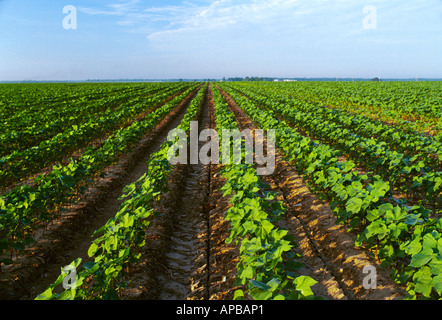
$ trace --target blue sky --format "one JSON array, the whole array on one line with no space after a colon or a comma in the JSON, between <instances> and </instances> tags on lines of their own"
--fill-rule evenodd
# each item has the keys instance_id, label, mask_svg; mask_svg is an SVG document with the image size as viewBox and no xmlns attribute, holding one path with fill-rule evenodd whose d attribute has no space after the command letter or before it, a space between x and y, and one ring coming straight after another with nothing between
<instances>
[{"instance_id":1,"label":"blue sky","mask_svg":"<svg viewBox=\"0 0 442 320\"><path fill-rule=\"evenodd\" d=\"M211 0L164 1L124 0L0 0L0 80L69 80L135 78L213 78L243 76L297 77L357 77L412 78L417 77L442 78L442 0L285 0ZM73 5L77 10L77 30L63 29L63 7Z\"/></svg>"}]
</instances>

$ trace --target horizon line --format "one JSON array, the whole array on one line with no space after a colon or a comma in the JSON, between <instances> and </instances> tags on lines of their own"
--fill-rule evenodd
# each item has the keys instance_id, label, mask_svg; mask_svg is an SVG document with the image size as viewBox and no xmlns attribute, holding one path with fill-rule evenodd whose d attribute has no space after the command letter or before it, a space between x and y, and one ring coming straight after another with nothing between
<instances>
[{"instance_id":1,"label":"horizon line","mask_svg":"<svg viewBox=\"0 0 442 320\"><path fill-rule=\"evenodd\" d=\"M159 82L157 81L166 82L193 82L216 81L255 81L245 79L258 79L261 81L273 81L277 80L282 81L286 80L311 81L372 81L376 79L383 81L442 81L442 77L438 78L431 77L397 78L391 77L387 78L373 77L290 77L248 76L244 77L238 76L233 77L219 77L211 78L213 77L201 78L154 78L113 78L93 79L71 80L52 80L48 79L44 80L29 80L25 79L21 80L0 80L0 83L70 83L105 82ZM241 80L232 80L234 79L243 79Z\"/></svg>"}]
</instances>

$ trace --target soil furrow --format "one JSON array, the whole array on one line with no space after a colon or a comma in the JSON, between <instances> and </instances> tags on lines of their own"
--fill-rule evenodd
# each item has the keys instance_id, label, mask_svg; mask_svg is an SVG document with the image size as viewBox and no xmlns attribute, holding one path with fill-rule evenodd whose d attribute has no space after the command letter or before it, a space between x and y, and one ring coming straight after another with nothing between
<instances>
[{"instance_id":1,"label":"soil furrow","mask_svg":"<svg viewBox=\"0 0 442 320\"><path fill-rule=\"evenodd\" d=\"M205 209L207 199L208 179L208 166L201 163L196 164L185 164L179 165L179 169L182 173L182 184L177 192L178 196L171 209L166 215L169 215L169 232L170 236L169 249L165 254L165 272L158 276L162 285L161 293L158 299L165 300L201 299L207 295L206 291L208 274L207 262L208 258L207 243L208 233ZM202 101L198 118L199 132L209 127L210 121L207 106L207 90ZM199 150L204 142L199 142ZM190 152L190 146L188 146L188 155Z\"/></svg>"},{"instance_id":2,"label":"soil furrow","mask_svg":"<svg viewBox=\"0 0 442 320\"><path fill-rule=\"evenodd\" d=\"M163 195L156 209L157 214L152 217L145 246L142 253L142 260L129 276L132 283L128 289L123 293L124 299L173 300L184 300L205 299L208 295L208 288L207 283L210 276L207 262L209 258L209 235L207 213L207 204L210 187L209 183L210 165L199 164L178 164L169 177L168 192ZM208 94L207 88L197 116L200 131L210 126L210 117L207 106ZM204 142L199 142L200 148ZM191 147L188 145L188 155Z\"/></svg>"}]
</instances>

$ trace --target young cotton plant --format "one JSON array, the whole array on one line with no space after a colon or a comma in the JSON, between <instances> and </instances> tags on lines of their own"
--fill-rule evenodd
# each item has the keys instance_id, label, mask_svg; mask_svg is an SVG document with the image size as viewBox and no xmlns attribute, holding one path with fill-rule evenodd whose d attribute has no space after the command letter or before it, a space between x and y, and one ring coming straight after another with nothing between
<instances>
[{"instance_id":1,"label":"young cotton plant","mask_svg":"<svg viewBox=\"0 0 442 320\"><path fill-rule=\"evenodd\" d=\"M119 298L118 290L126 286L128 282L124 281L125 271L128 267L139 260L141 256L138 249L144 246L146 230L150 224L148 219L154 211L155 206L161 195L168 191L168 177L174 167L168 160L168 152L173 143L169 141L165 141L158 152L154 153L149 159L147 172L137 181L125 187L123 196L119 199L125 199L116 215L112 218L102 227L95 232L93 236L102 235L94 240L88 250L88 254L93 260L80 267L74 280L75 286L69 286L61 293L57 293L53 290L60 285L69 274L63 270L55 283L49 286L47 290L37 296L36 300L61 300L88 299L92 298L110 300ZM182 123L183 126L195 116L197 108L192 108L188 110L192 115L186 116ZM76 270L80 265L82 259L78 258L70 266Z\"/></svg>"},{"instance_id":2,"label":"young cotton plant","mask_svg":"<svg viewBox=\"0 0 442 320\"><path fill-rule=\"evenodd\" d=\"M289 299L308 299L315 298L310 288L317 282L309 277L298 277L294 272L303 265L295 260L300 257L291 250L296 246L292 237L288 236L288 231L278 229L274 224L284 212L285 209L280 201L274 201L276 195L272 192L264 192L269 187L260 181L255 169L247 165L231 165L223 168L222 173L227 182L222 189L224 196L230 196L230 202L234 205L226 212L226 220L231 221L231 233L225 243L230 243L235 240L236 245L240 244L240 260L237 266L237 282L241 285L247 285L248 293L253 299L260 300L274 299L278 300ZM235 293L235 299L244 299L245 293L238 289Z\"/></svg>"},{"instance_id":3,"label":"young cotton plant","mask_svg":"<svg viewBox=\"0 0 442 320\"><path fill-rule=\"evenodd\" d=\"M149 160L149 170L136 182L124 188L125 195L121 198L126 198L115 217L111 218L106 224L95 232L93 236L103 234L94 240L88 250L88 256L94 260L84 264L77 272L75 282L75 287L70 287L60 293L55 293L54 289L59 286L68 275L63 269L61 274L55 282L48 289L38 296L35 300L66 300L95 298L102 299L118 299L118 289L125 286L123 279L125 269L139 259L140 255L136 249L145 246L145 230L150 224L148 218L153 212L154 203L158 200L159 195L167 191L167 184L168 172L172 169L167 159L167 148L163 148ZM82 259L78 258L70 265L75 268L79 267Z\"/></svg>"}]
</instances>

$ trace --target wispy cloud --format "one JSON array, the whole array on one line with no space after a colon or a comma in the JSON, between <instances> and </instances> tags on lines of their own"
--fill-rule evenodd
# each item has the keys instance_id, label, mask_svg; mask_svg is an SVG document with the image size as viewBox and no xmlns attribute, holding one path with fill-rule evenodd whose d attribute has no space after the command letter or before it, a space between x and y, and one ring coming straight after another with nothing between
<instances>
[{"instance_id":1,"label":"wispy cloud","mask_svg":"<svg viewBox=\"0 0 442 320\"><path fill-rule=\"evenodd\" d=\"M295 36L311 36L311 42L333 39L356 39L367 35L367 31L362 29L362 22L364 18L363 9L365 5L374 5L378 10L379 22L378 30L369 35L384 33L386 36L395 25L406 25L405 19L409 19L413 12L431 10L440 0L417 1L412 4L404 4L399 0L334 0L217 0L202 2L185 1L170 5L148 6L146 1L136 0L120 0L99 8L79 7L80 11L86 14L93 15L115 16L117 25L128 28L128 31L142 34L153 43L166 42L200 34L216 31L222 32L228 28L231 33L242 29L249 30L265 30L277 37L288 36L291 32Z\"/></svg>"},{"instance_id":2,"label":"wispy cloud","mask_svg":"<svg viewBox=\"0 0 442 320\"><path fill-rule=\"evenodd\" d=\"M167 34L178 33L185 31L191 31L221 29L230 26L252 24L270 24L278 21L281 23L288 18L293 20L296 10L300 4L300 0L289 0L245 1L217 0L206 6L181 8L181 15L174 15L170 16L169 24L163 29L148 35L149 40L157 39Z\"/></svg>"},{"instance_id":3,"label":"wispy cloud","mask_svg":"<svg viewBox=\"0 0 442 320\"><path fill-rule=\"evenodd\" d=\"M117 16L121 18L116 22L123 26L130 26L145 30L150 30L146 36L151 40L159 39L163 36L186 31L211 30L218 29L237 24L269 23L284 17L291 19L296 12L295 9L300 8L301 0L267 0L263 1L251 0L247 1L231 0L216 0L206 5L198 5L188 2L172 6L171 5L146 8L140 0L131 0L107 5L103 8L92 8L82 7L78 9L82 12L91 15L100 15Z\"/></svg>"},{"instance_id":4,"label":"wispy cloud","mask_svg":"<svg viewBox=\"0 0 442 320\"><path fill-rule=\"evenodd\" d=\"M96 15L119 16L125 16L137 10L138 10L138 5L140 2L140 0L120 0L118 3L108 4L103 7L105 8L94 8L79 6L78 9L81 12L90 15Z\"/></svg>"}]
</instances>

